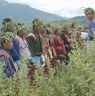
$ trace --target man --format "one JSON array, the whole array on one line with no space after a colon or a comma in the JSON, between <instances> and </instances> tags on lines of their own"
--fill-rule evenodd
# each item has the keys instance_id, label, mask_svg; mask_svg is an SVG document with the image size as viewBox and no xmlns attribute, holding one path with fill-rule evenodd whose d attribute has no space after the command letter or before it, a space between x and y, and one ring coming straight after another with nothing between
<instances>
[{"instance_id":1,"label":"man","mask_svg":"<svg viewBox=\"0 0 95 96\"><path fill-rule=\"evenodd\" d=\"M86 7L85 12L86 17L90 22L88 26L88 30L87 43L87 47L93 47L93 42L95 30L95 18L94 20L95 13L93 9L91 8L87 8Z\"/></svg>"}]
</instances>

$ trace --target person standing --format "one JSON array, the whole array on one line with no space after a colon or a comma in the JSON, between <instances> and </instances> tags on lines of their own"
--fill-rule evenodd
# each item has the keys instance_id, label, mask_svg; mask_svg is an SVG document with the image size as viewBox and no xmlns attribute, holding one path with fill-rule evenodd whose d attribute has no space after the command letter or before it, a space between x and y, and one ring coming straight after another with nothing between
<instances>
[{"instance_id":1,"label":"person standing","mask_svg":"<svg viewBox=\"0 0 95 96\"><path fill-rule=\"evenodd\" d=\"M19 49L21 57L26 57L27 59L31 59L31 53L28 47L27 40L26 42L25 35L25 30L24 25L23 25L19 23L17 26L18 26L17 30L17 34L15 38L15 39L18 43L19 45Z\"/></svg>"},{"instance_id":2,"label":"person standing","mask_svg":"<svg viewBox=\"0 0 95 96\"><path fill-rule=\"evenodd\" d=\"M57 55L57 59L59 59L62 63L65 59L65 57L67 53L65 47L64 42L61 37L61 35L60 37L61 33L60 29L56 29L54 33L55 34L54 39L54 45Z\"/></svg>"},{"instance_id":3,"label":"person standing","mask_svg":"<svg viewBox=\"0 0 95 96\"><path fill-rule=\"evenodd\" d=\"M32 23L33 23L33 32L34 36L31 37L33 38L27 38L27 40L29 47L31 54L32 52L32 57L33 61L37 64L41 64L43 67L45 64L45 58L43 54L43 48L42 39L40 34L41 30L41 26L43 26L42 22L37 18L35 18Z\"/></svg>"},{"instance_id":4,"label":"person standing","mask_svg":"<svg viewBox=\"0 0 95 96\"><path fill-rule=\"evenodd\" d=\"M88 30L87 43L87 47L89 48L93 47L93 43L94 45L93 41L95 32L95 13L94 9L90 8L86 8L84 13L85 13L87 19L90 21L88 25Z\"/></svg>"},{"instance_id":5,"label":"person standing","mask_svg":"<svg viewBox=\"0 0 95 96\"><path fill-rule=\"evenodd\" d=\"M15 62L14 62L12 57L10 51L13 47L12 39L13 40L8 34L9 33L4 33L4 34L0 36L0 63L1 61L0 67L2 67L2 77L5 78L9 78L14 76L16 72L17 66L15 64Z\"/></svg>"},{"instance_id":6,"label":"person standing","mask_svg":"<svg viewBox=\"0 0 95 96\"><path fill-rule=\"evenodd\" d=\"M2 26L1 31L2 33L0 34L4 34L7 33L11 36L9 37L12 37L13 41L12 39L13 45L13 47L10 51L11 57L12 55L13 60L18 67L17 70L21 69L20 68L21 63L20 60L19 46L19 45L16 41L14 37L16 37L14 35L15 29L15 25L12 19L10 18L5 18L4 20L3 18L2 24L3 28Z\"/></svg>"}]
</instances>

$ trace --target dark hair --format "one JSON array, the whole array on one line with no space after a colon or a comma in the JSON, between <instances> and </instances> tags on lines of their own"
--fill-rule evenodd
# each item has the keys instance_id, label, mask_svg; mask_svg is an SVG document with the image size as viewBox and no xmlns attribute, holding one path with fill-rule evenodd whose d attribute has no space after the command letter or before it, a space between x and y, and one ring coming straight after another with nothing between
<instances>
[{"instance_id":1,"label":"dark hair","mask_svg":"<svg viewBox=\"0 0 95 96\"><path fill-rule=\"evenodd\" d=\"M25 24L23 23L19 23L16 25L22 26Z\"/></svg>"},{"instance_id":2,"label":"dark hair","mask_svg":"<svg viewBox=\"0 0 95 96\"><path fill-rule=\"evenodd\" d=\"M3 24L4 26L5 23L12 22L12 19L10 18L7 18L3 19L2 25Z\"/></svg>"},{"instance_id":3,"label":"dark hair","mask_svg":"<svg viewBox=\"0 0 95 96\"><path fill-rule=\"evenodd\" d=\"M55 34L61 29L56 28L54 32L54 34Z\"/></svg>"},{"instance_id":4,"label":"dark hair","mask_svg":"<svg viewBox=\"0 0 95 96\"><path fill-rule=\"evenodd\" d=\"M72 22L70 26L70 28L75 28L76 26L76 22Z\"/></svg>"},{"instance_id":5,"label":"dark hair","mask_svg":"<svg viewBox=\"0 0 95 96\"><path fill-rule=\"evenodd\" d=\"M0 45L1 45L2 48L6 42L6 40L2 40Z\"/></svg>"},{"instance_id":6,"label":"dark hair","mask_svg":"<svg viewBox=\"0 0 95 96\"><path fill-rule=\"evenodd\" d=\"M32 22L34 25L35 22L39 22L39 18L35 18Z\"/></svg>"},{"instance_id":7,"label":"dark hair","mask_svg":"<svg viewBox=\"0 0 95 96\"><path fill-rule=\"evenodd\" d=\"M49 24L47 24L47 27L51 27L51 25Z\"/></svg>"},{"instance_id":8,"label":"dark hair","mask_svg":"<svg viewBox=\"0 0 95 96\"><path fill-rule=\"evenodd\" d=\"M0 46L3 47L4 45L5 42L6 44L6 39L5 38L0 41ZM2 37L0 39L5 35L3 34L2 33L0 37Z\"/></svg>"},{"instance_id":9,"label":"dark hair","mask_svg":"<svg viewBox=\"0 0 95 96\"><path fill-rule=\"evenodd\" d=\"M3 46L6 42L8 40L13 38L12 34L8 32L6 33L4 33L0 35L0 47L4 47Z\"/></svg>"}]
</instances>

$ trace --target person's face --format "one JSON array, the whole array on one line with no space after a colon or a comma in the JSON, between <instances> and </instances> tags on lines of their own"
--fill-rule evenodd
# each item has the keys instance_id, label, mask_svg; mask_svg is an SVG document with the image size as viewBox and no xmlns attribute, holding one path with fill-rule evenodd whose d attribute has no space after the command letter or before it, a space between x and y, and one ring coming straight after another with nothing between
<instances>
[{"instance_id":1,"label":"person's face","mask_svg":"<svg viewBox=\"0 0 95 96\"><path fill-rule=\"evenodd\" d=\"M39 29L39 33L45 35L46 31L46 29L42 26L40 26Z\"/></svg>"},{"instance_id":2,"label":"person's face","mask_svg":"<svg viewBox=\"0 0 95 96\"><path fill-rule=\"evenodd\" d=\"M19 31L18 34L20 37L24 37L25 36L25 32L23 31Z\"/></svg>"},{"instance_id":3,"label":"person's face","mask_svg":"<svg viewBox=\"0 0 95 96\"><path fill-rule=\"evenodd\" d=\"M91 21L94 17L94 14L91 12L86 12L85 14L87 19Z\"/></svg>"},{"instance_id":4,"label":"person's face","mask_svg":"<svg viewBox=\"0 0 95 96\"><path fill-rule=\"evenodd\" d=\"M61 33L61 31L59 29L56 33L57 36L58 34L58 37Z\"/></svg>"},{"instance_id":5,"label":"person's face","mask_svg":"<svg viewBox=\"0 0 95 96\"><path fill-rule=\"evenodd\" d=\"M4 42L4 48L9 50L13 48L13 44L12 39L8 40L7 40L5 44Z\"/></svg>"}]
</instances>

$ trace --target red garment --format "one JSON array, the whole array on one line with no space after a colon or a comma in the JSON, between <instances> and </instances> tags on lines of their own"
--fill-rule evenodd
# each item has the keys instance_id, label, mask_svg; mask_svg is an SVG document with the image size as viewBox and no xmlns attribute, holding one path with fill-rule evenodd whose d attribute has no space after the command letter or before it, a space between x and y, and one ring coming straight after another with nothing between
<instances>
[{"instance_id":1,"label":"red garment","mask_svg":"<svg viewBox=\"0 0 95 96\"><path fill-rule=\"evenodd\" d=\"M54 45L57 55L58 56L62 56L66 55L66 50L65 49L64 42L60 36L55 36L54 39Z\"/></svg>"},{"instance_id":2,"label":"red garment","mask_svg":"<svg viewBox=\"0 0 95 96\"><path fill-rule=\"evenodd\" d=\"M70 41L70 48L74 49L72 48L74 48L73 40L70 34L68 33L70 32L65 32L65 35L68 41L69 43Z\"/></svg>"},{"instance_id":3,"label":"red garment","mask_svg":"<svg viewBox=\"0 0 95 96\"><path fill-rule=\"evenodd\" d=\"M65 32L65 36L68 40L69 36L69 33L67 32Z\"/></svg>"},{"instance_id":4,"label":"red garment","mask_svg":"<svg viewBox=\"0 0 95 96\"><path fill-rule=\"evenodd\" d=\"M30 38L34 41L36 40L36 38L34 34L32 33L29 34L25 37L26 41L29 37Z\"/></svg>"}]
</instances>

